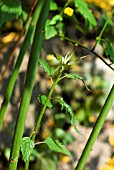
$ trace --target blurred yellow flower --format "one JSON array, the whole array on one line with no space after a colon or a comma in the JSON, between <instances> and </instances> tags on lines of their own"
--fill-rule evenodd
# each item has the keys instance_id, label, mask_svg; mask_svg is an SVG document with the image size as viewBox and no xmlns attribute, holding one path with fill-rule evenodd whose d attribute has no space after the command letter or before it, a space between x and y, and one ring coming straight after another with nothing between
<instances>
[{"instance_id":1,"label":"blurred yellow flower","mask_svg":"<svg viewBox=\"0 0 114 170\"><path fill-rule=\"evenodd\" d=\"M114 0L106 0L102 1L96 0L87 0L85 1L89 3L93 3L97 6L98 6L104 10L109 11L107 12L111 11L114 6Z\"/></svg>"},{"instance_id":2,"label":"blurred yellow flower","mask_svg":"<svg viewBox=\"0 0 114 170\"><path fill-rule=\"evenodd\" d=\"M111 146L114 146L114 136L109 136L109 138L108 139Z\"/></svg>"},{"instance_id":3,"label":"blurred yellow flower","mask_svg":"<svg viewBox=\"0 0 114 170\"><path fill-rule=\"evenodd\" d=\"M114 157L113 157L107 161L106 165L105 165L99 170L113 170L114 168Z\"/></svg>"},{"instance_id":4,"label":"blurred yellow flower","mask_svg":"<svg viewBox=\"0 0 114 170\"><path fill-rule=\"evenodd\" d=\"M72 8L68 7L67 6L64 10L64 14L69 15L67 16L72 16L74 11Z\"/></svg>"},{"instance_id":5,"label":"blurred yellow flower","mask_svg":"<svg viewBox=\"0 0 114 170\"><path fill-rule=\"evenodd\" d=\"M89 118L89 122L92 123L94 123L96 119L95 118L95 117L91 115Z\"/></svg>"}]
</instances>

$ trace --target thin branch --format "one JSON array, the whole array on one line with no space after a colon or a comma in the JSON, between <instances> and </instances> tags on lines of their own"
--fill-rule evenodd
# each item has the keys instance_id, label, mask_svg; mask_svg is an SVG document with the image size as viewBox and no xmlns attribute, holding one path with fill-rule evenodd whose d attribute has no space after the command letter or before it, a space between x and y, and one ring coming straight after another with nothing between
<instances>
[{"instance_id":1,"label":"thin branch","mask_svg":"<svg viewBox=\"0 0 114 170\"><path fill-rule=\"evenodd\" d=\"M20 33L18 38L12 51L9 57L4 69L1 74L0 79L0 83L3 81L4 77L9 66L14 56L15 51L24 33L28 22L30 17L31 17L35 8L38 1L39 0L35 0L33 4L29 13L25 22L22 30L21 33Z\"/></svg>"},{"instance_id":2,"label":"thin branch","mask_svg":"<svg viewBox=\"0 0 114 170\"><path fill-rule=\"evenodd\" d=\"M64 38L63 39L68 41L74 44L76 45L74 46L78 46L81 47L85 49L96 56L105 63L108 67L114 71L114 68L108 63L102 58L104 57L102 57L93 50L95 49L90 49L90 48L84 45L77 41L71 39L67 37L59 35L60 38Z\"/></svg>"},{"instance_id":3,"label":"thin branch","mask_svg":"<svg viewBox=\"0 0 114 170\"><path fill-rule=\"evenodd\" d=\"M46 142L43 141L41 142L36 142L35 145L44 144Z\"/></svg>"},{"instance_id":4,"label":"thin branch","mask_svg":"<svg viewBox=\"0 0 114 170\"><path fill-rule=\"evenodd\" d=\"M95 47L96 49L97 44L99 44L101 40L101 38L106 28L109 23L109 22L113 15L114 11L114 10L113 10L107 19L102 29L101 30L101 31L98 37L96 37L96 41L94 46L93 47L92 51L94 51Z\"/></svg>"}]
</instances>

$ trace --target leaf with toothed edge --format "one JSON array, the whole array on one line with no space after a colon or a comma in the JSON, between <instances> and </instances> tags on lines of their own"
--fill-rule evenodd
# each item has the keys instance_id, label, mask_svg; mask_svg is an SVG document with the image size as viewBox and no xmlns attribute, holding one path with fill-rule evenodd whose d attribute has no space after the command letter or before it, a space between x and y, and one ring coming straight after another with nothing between
<instances>
[{"instance_id":1,"label":"leaf with toothed edge","mask_svg":"<svg viewBox=\"0 0 114 170\"><path fill-rule=\"evenodd\" d=\"M73 112L72 108L62 99L64 98L60 98L60 100L58 101L61 105L62 109L66 109L64 110L69 113L71 121L71 124L77 132L81 134L77 128L76 125L76 117Z\"/></svg>"},{"instance_id":2,"label":"leaf with toothed edge","mask_svg":"<svg viewBox=\"0 0 114 170\"><path fill-rule=\"evenodd\" d=\"M57 140L53 140L51 137L47 137L44 142L46 144L47 144L48 147L53 151L58 152L64 154L65 154L72 157L71 154L67 148L61 143Z\"/></svg>"},{"instance_id":3,"label":"leaf with toothed edge","mask_svg":"<svg viewBox=\"0 0 114 170\"><path fill-rule=\"evenodd\" d=\"M39 61L41 66L44 70L49 76L53 76L55 71L54 68L50 67L46 61L42 58L40 58Z\"/></svg>"}]
</instances>

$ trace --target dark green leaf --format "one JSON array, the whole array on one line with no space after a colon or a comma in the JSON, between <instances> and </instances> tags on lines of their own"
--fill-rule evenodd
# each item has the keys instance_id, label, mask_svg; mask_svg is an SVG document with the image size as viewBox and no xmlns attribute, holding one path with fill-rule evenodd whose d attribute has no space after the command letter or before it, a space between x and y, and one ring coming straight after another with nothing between
<instances>
[{"instance_id":1,"label":"dark green leaf","mask_svg":"<svg viewBox=\"0 0 114 170\"><path fill-rule=\"evenodd\" d=\"M90 13L90 9L88 7L87 3L83 0L74 0L75 5L78 9L81 14L82 14L84 18L88 20L92 25L96 26L97 24L97 23L94 16L93 15L91 11Z\"/></svg>"},{"instance_id":2,"label":"dark green leaf","mask_svg":"<svg viewBox=\"0 0 114 170\"><path fill-rule=\"evenodd\" d=\"M23 158L24 161L27 162L33 150L34 146L34 142L28 137L25 137L22 139L21 150Z\"/></svg>"},{"instance_id":3,"label":"dark green leaf","mask_svg":"<svg viewBox=\"0 0 114 170\"><path fill-rule=\"evenodd\" d=\"M41 66L44 70L49 76L53 76L55 71L54 70L53 68L49 66L47 62L42 58L40 58L39 61Z\"/></svg>"},{"instance_id":4,"label":"dark green leaf","mask_svg":"<svg viewBox=\"0 0 114 170\"><path fill-rule=\"evenodd\" d=\"M47 96L44 95L40 95L38 98L39 102L43 103L41 104L44 105L47 99ZM51 102L49 101L47 105L47 107L51 108L53 106Z\"/></svg>"},{"instance_id":5,"label":"dark green leaf","mask_svg":"<svg viewBox=\"0 0 114 170\"><path fill-rule=\"evenodd\" d=\"M112 42L107 38L106 41L108 45L108 46L105 50L105 52L107 56L108 57L109 57L113 64L114 62L114 51Z\"/></svg>"},{"instance_id":6,"label":"dark green leaf","mask_svg":"<svg viewBox=\"0 0 114 170\"><path fill-rule=\"evenodd\" d=\"M0 5L0 26L3 24L8 21L11 21L18 18L22 13L22 9L20 0L1 0Z\"/></svg>"},{"instance_id":7,"label":"dark green leaf","mask_svg":"<svg viewBox=\"0 0 114 170\"><path fill-rule=\"evenodd\" d=\"M65 110L65 111L69 113L71 121L71 123L76 131L79 133L80 133L77 128L76 125L76 118L71 107L62 99L64 98L62 98L58 101L61 105L63 110L64 108Z\"/></svg>"},{"instance_id":8,"label":"dark green leaf","mask_svg":"<svg viewBox=\"0 0 114 170\"><path fill-rule=\"evenodd\" d=\"M65 154L69 156L71 156L71 154L64 145L59 142L60 141L54 140L50 137L47 137L44 142L45 142L45 145L46 143L48 147L53 151Z\"/></svg>"}]
</instances>

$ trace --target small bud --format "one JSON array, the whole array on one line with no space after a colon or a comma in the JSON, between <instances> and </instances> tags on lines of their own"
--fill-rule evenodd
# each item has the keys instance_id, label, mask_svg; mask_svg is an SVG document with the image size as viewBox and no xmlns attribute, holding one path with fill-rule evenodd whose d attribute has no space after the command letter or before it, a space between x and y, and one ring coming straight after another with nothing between
<instances>
[{"instance_id":1,"label":"small bud","mask_svg":"<svg viewBox=\"0 0 114 170\"><path fill-rule=\"evenodd\" d=\"M69 15L67 16L72 16L74 11L72 8L68 7L67 6L64 10L64 14Z\"/></svg>"}]
</instances>

